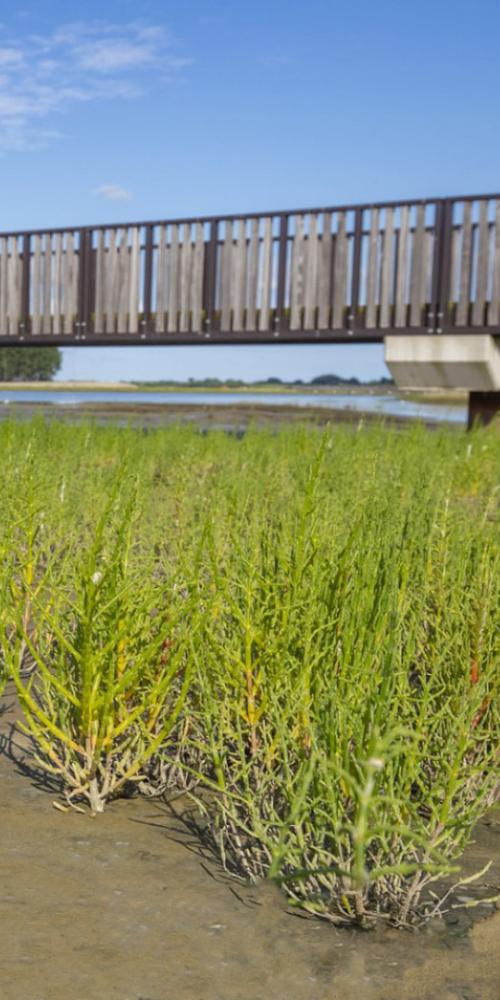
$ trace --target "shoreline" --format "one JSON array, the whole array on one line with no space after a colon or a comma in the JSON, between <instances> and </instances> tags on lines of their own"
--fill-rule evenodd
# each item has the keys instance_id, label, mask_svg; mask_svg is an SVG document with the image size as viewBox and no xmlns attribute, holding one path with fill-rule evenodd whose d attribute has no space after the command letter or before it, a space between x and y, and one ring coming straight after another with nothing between
<instances>
[{"instance_id":1,"label":"shoreline","mask_svg":"<svg viewBox=\"0 0 500 1000\"><path fill-rule=\"evenodd\" d=\"M465 425L447 421L378 413L350 408L306 407L297 406L293 404L277 406L242 402L221 405L216 403L186 404L171 403L81 402L65 406L43 401L13 402L0 406L0 420L13 418L29 419L38 415L68 423L91 419L103 425L136 426L153 429L176 424L194 424L202 430L217 429L234 432L243 431L251 425L261 427L274 427L289 423L322 426L330 424L349 424L358 428L383 423L387 426L400 429L411 427L418 421L431 430L444 426L461 431Z\"/></svg>"},{"instance_id":2,"label":"shoreline","mask_svg":"<svg viewBox=\"0 0 500 1000\"><path fill-rule=\"evenodd\" d=\"M323 396L390 396L416 402L443 404L450 406L462 406L467 402L468 394L465 390L424 389L416 390L399 390L394 386L383 386L375 384L323 386L283 384L279 385L262 383L236 387L228 385L212 386L191 385L187 383L172 383L168 385L160 385L136 383L89 381L0 381L0 391L61 392L115 392L125 395L138 392L144 394L165 393L163 394L186 393L194 395L211 393L223 396L228 394L241 396L243 401L250 394L295 396L304 394Z\"/></svg>"}]
</instances>

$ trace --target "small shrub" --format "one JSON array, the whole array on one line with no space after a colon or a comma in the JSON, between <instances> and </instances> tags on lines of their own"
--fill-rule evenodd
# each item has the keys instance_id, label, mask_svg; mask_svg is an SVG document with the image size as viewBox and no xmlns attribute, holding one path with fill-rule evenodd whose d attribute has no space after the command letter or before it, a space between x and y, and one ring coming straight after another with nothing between
<instances>
[{"instance_id":1,"label":"small shrub","mask_svg":"<svg viewBox=\"0 0 500 1000\"><path fill-rule=\"evenodd\" d=\"M10 624L2 628L2 649L16 687L28 730L34 741L39 764L61 781L68 804L86 801L93 812L101 812L108 800L128 791L134 783L147 780L147 765L161 743L165 746L183 703L189 681L185 629L179 629L179 611L162 578L154 580L152 560L134 558L134 530L140 515L135 491L120 474L95 529L94 540L87 552L53 553L48 560L42 546L37 546L33 516L24 524L25 554L12 581L17 610ZM195 629L195 612L184 600L181 614L191 613L191 635ZM24 669L27 655L35 668L27 675Z\"/></svg>"}]
</instances>

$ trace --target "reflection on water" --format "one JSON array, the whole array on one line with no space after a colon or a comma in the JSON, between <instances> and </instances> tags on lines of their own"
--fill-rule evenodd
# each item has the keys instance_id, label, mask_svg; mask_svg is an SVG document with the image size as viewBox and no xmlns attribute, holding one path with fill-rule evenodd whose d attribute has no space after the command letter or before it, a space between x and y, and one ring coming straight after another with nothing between
<instances>
[{"instance_id":1,"label":"reflection on water","mask_svg":"<svg viewBox=\"0 0 500 1000\"><path fill-rule=\"evenodd\" d=\"M348 409L386 415L459 423L464 423L466 419L466 407L434 403L419 403L389 395L381 396L373 395L296 393L292 394L264 393L172 392L134 392L102 391L0 390L0 401L6 405L11 402L44 402L71 406L89 402L130 404L169 404L193 406L200 405L215 405L219 406L243 404L277 406L317 407L331 409Z\"/></svg>"}]
</instances>

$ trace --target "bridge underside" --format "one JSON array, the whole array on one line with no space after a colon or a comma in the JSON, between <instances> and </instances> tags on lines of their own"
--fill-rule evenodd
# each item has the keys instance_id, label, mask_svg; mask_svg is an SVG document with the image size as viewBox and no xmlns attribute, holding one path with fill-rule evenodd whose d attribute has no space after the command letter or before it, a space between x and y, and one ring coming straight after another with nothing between
<instances>
[{"instance_id":1,"label":"bridge underside","mask_svg":"<svg viewBox=\"0 0 500 1000\"><path fill-rule=\"evenodd\" d=\"M62 334L20 334L16 336L0 334L0 346L27 346L92 347L190 346L259 345L264 346L280 344L286 345L301 344L305 345L320 344L383 344L387 336L401 331L377 331L351 330L327 331L309 330L293 331L281 329L273 332L245 331L241 332L218 330L196 334L182 331L174 333L152 331L139 334L98 332Z\"/></svg>"}]
</instances>

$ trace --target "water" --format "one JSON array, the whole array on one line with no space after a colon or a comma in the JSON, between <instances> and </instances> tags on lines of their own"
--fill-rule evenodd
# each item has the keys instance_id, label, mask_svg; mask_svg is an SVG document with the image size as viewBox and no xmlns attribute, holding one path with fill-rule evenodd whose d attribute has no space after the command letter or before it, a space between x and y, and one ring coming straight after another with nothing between
<instances>
[{"instance_id":1,"label":"water","mask_svg":"<svg viewBox=\"0 0 500 1000\"><path fill-rule=\"evenodd\" d=\"M247 393L191 392L187 391L171 392L148 392L134 391L130 392L90 390L80 391L63 390L65 391L49 390L32 391L31 390L0 390L0 402L6 406L12 402L57 404L63 406L76 406L83 403L122 404L167 404L184 405L192 407L206 405L224 406L242 404L273 406L321 407L338 410L348 409L398 417L419 418L426 421L442 421L463 424L466 420L466 406L434 403L422 403L400 398L394 395L346 394L336 394L304 392L291 394L267 393Z\"/></svg>"}]
</instances>

